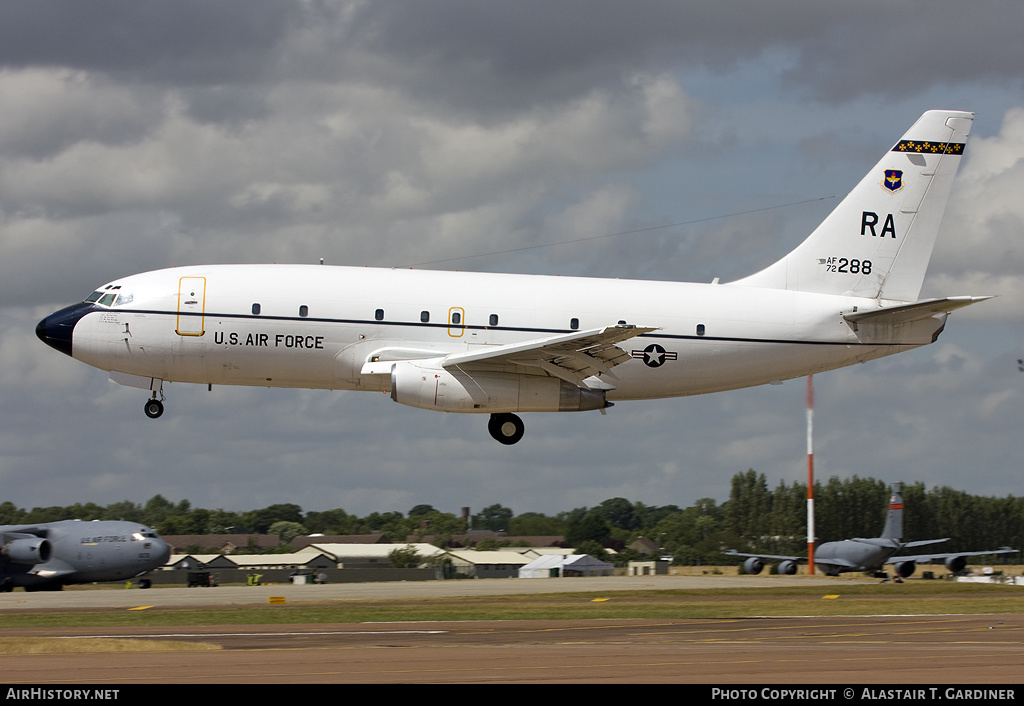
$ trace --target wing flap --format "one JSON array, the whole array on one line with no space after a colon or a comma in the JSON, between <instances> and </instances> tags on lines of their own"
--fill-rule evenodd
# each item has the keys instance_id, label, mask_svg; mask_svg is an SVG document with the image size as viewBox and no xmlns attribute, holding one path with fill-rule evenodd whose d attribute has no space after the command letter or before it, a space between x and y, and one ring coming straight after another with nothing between
<instances>
[{"instance_id":1,"label":"wing flap","mask_svg":"<svg viewBox=\"0 0 1024 706\"><path fill-rule=\"evenodd\" d=\"M629 354L616 345L621 342L657 329L627 325L617 325L599 329L555 335L519 343L487 347L483 350L448 355L441 362L442 367L466 369L482 365L511 365L537 369L581 387L591 387L585 380L601 375L615 379L612 368L631 359Z\"/></svg>"}]
</instances>

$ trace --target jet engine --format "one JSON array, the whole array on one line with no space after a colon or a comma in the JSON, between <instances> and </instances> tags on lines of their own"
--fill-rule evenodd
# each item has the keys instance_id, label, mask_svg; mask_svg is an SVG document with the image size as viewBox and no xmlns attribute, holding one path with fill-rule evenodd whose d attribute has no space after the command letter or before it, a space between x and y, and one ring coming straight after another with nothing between
<instances>
[{"instance_id":1,"label":"jet engine","mask_svg":"<svg viewBox=\"0 0 1024 706\"><path fill-rule=\"evenodd\" d=\"M961 571L965 568L968 559L964 556L952 556L945 559L944 563L947 569L953 573L957 573Z\"/></svg>"},{"instance_id":2,"label":"jet engine","mask_svg":"<svg viewBox=\"0 0 1024 706\"><path fill-rule=\"evenodd\" d=\"M900 577L905 578L909 577L914 573L916 566L915 561L903 561L895 564L894 568L896 572Z\"/></svg>"},{"instance_id":3,"label":"jet engine","mask_svg":"<svg viewBox=\"0 0 1024 706\"><path fill-rule=\"evenodd\" d=\"M797 568L797 562L790 560L784 560L777 565L776 570L779 575L792 575L796 574Z\"/></svg>"},{"instance_id":4,"label":"jet engine","mask_svg":"<svg viewBox=\"0 0 1024 706\"><path fill-rule=\"evenodd\" d=\"M35 564L47 562L51 555L51 545L48 540L37 537L15 539L5 544L0 550L0 555L12 563L23 564Z\"/></svg>"},{"instance_id":5,"label":"jet engine","mask_svg":"<svg viewBox=\"0 0 1024 706\"><path fill-rule=\"evenodd\" d=\"M605 408L608 404L603 390L584 389L557 378L537 375L524 375L494 371L468 373L459 369L450 369L411 361L400 361L393 366L391 374L391 396L395 402L419 408L450 412L503 412L582 411Z\"/></svg>"},{"instance_id":6,"label":"jet engine","mask_svg":"<svg viewBox=\"0 0 1024 706\"><path fill-rule=\"evenodd\" d=\"M752 557L745 560L743 564L744 569L747 574L755 575L760 573L765 565L762 560L756 557Z\"/></svg>"}]
</instances>

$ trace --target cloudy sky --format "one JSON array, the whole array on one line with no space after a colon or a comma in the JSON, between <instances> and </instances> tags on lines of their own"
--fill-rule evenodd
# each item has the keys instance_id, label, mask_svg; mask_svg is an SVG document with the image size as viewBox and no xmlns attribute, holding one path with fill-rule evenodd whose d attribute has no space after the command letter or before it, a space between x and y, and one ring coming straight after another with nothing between
<instances>
[{"instance_id":1,"label":"cloudy sky","mask_svg":"<svg viewBox=\"0 0 1024 706\"><path fill-rule=\"evenodd\" d=\"M201 507L243 510L291 501L308 511L341 507L357 516L427 503L448 512L500 503L516 511L553 513L619 496L657 506L727 498L731 476L752 467L774 484L806 478L804 382L666 401L621 403L607 413L526 414L527 436L515 447L501 447L487 435L485 416L444 414L403 407L381 394L168 385L167 413L156 422L142 415L143 393L44 346L33 334L38 320L119 276L176 265L239 262L327 263L695 281L743 277L796 245L926 109L974 110L977 115L922 296L999 294L999 298L955 313L936 345L816 377L815 447L818 476L863 476L947 486L982 495L1024 495L1021 479L1024 291L1024 102L1019 35L1024 9L1019 0L975 3L968 18L963 2L664 2L419 0L379 2L247 0L37 2L0 4L0 498L22 507L146 500L157 493Z\"/></svg>"}]
</instances>

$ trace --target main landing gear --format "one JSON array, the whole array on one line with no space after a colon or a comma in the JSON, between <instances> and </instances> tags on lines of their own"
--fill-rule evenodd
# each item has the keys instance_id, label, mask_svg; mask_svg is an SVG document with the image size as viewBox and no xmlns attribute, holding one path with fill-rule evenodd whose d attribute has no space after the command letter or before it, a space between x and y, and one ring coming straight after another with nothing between
<instances>
[{"instance_id":1,"label":"main landing gear","mask_svg":"<svg viewBox=\"0 0 1024 706\"><path fill-rule=\"evenodd\" d=\"M492 438L505 445L513 445L522 439L525 430L525 426L522 420L517 415L509 413L500 413L498 414L491 414L488 424L488 430Z\"/></svg>"},{"instance_id":2,"label":"main landing gear","mask_svg":"<svg viewBox=\"0 0 1024 706\"><path fill-rule=\"evenodd\" d=\"M156 419L162 415L164 411L164 407L162 399L157 399L155 391L152 398L145 403L144 409L146 416L152 419Z\"/></svg>"}]
</instances>

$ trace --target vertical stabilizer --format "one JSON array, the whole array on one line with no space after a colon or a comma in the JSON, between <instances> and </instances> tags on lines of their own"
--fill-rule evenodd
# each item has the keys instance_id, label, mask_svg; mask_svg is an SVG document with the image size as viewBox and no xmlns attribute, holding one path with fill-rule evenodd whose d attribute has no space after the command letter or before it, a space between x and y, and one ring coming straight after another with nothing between
<instances>
[{"instance_id":1,"label":"vertical stabilizer","mask_svg":"<svg viewBox=\"0 0 1024 706\"><path fill-rule=\"evenodd\" d=\"M903 516L902 483L895 483L891 485L891 495L889 503L889 507L884 528L880 537L884 539L894 539L898 541L902 541L903 527Z\"/></svg>"},{"instance_id":2,"label":"vertical stabilizer","mask_svg":"<svg viewBox=\"0 0 1024 706\"><path fill-rule=\"evenodd\" d=\"M912 302L917 300L952 185L969 134L974 113L938 110L926 112L802 244L781 260L759 272L731 284Z\"/></svg>"}]
</instances>

